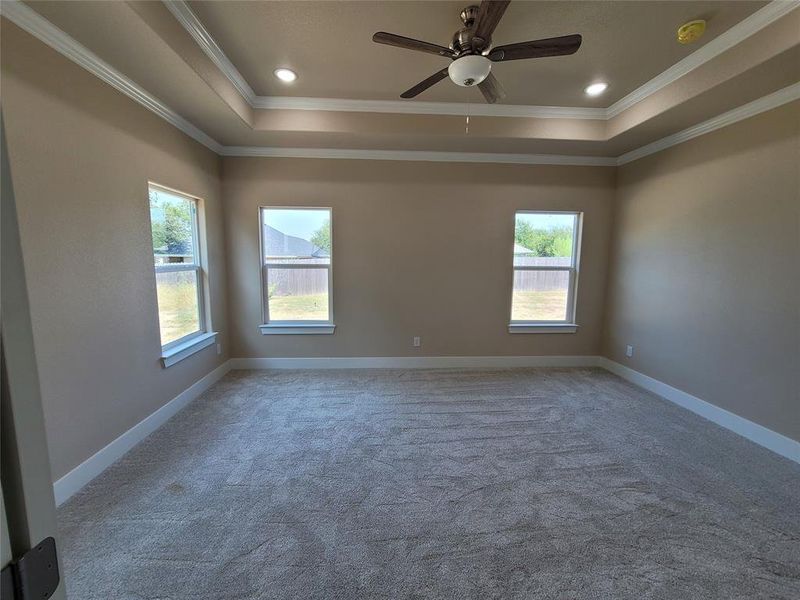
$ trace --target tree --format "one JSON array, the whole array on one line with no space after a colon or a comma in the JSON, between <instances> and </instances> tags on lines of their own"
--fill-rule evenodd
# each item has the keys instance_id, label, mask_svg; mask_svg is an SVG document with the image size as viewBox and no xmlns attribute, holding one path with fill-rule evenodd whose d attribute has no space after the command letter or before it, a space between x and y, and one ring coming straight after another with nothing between
<instances>
[{"instance_id":1,"label":"tree","mask_svg":"<svg viewBox=\"0 0 800 600\"><path fill-rule=\"evenodd\" d=\"M330 219L328 219L320 228L313 233L310 240L312 244L330 254L331 250L330 225Z\"/></svg>"},{"instance_id":2,"label":"tree","mask_svg":"<svg viewBox=\"0 0 800 600\"><path fill-rule=\"evenodd\" d=\"M515 230L515 239L516 243L530 250L535 255L541 257L569 257L572 253L572 229L567 227L548 229L539 229L524 221L518 221Z\"/></svg>"},{"instance_id":3,"label":"tree","mask_svg":"<svg viewBox=\"0 0 800 600\"><path fill-rule=\"evenodd\" d=\"M163 214L163 219L153 223L153 247L156 252L174 255L188 254L191 250L192 238L192 223L191 210L188 202L159 202L157 198L153 204L153 208L160 209Z\"/></svg>"}]
</instances>

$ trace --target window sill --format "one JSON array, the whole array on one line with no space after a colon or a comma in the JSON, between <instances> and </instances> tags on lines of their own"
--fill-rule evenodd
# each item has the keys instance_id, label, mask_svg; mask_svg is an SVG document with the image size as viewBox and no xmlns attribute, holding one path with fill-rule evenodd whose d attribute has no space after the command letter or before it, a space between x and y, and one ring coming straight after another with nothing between
<instances>
[{"instance_id":1,"label":"window sill","mask_svg":"<svg viewBox=\"0 0 800 600\"><path fill-rule=\"evenodd\" d=\"M311 323L305 323L303 324L263 324L259 326L262 335L296 335L333 334L336 326L332 324L325 323L321 324Z\"/></svg>"},{"instance_id":2,"label":"window sill","mask_svg":"<svg viewBox=\"0 0 800 600\"><path fill-rule=\"evenodd\" d=\"M578 328L578 324L564 323L546 324L548 323L534 324L513 323L508 326L509 333L516 334L545 333L576 333Z\"/></svg>"},{"instance_id":3,"label":"window sill","mask_svg":"<svg viewBox=\"0 0 800 600\"><path fill-rule=\"evenodd\" d=\"M218 332L208 332L200 335L168 349L169 350L162 350L161 360L164 368L167 368L177 363L207 347L215 343Z\"/></svg>"}]
</instances>

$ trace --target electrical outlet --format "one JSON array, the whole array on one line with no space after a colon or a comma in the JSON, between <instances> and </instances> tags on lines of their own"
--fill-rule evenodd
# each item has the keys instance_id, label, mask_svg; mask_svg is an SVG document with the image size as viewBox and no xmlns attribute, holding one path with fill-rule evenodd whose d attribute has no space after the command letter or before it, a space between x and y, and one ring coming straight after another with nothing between
<instances>
[{"instance_id":1,"label":"electrical outlet","mask_svg":"<svg viewBox=\"0 0 800 600\"><path fill-rule=\"evenodd\" d=\"M414 336L412 341L413 347L420 347L421 345L421 337L417 336Z\"/></svg>"},{"instance_id":2,"label":"electrical outlet","mask_svg":"<svg viewBox=\"0 0 800 600\"><path fill-rule=\"evenodd\" d=\"M222 347L220 343L217 343L216 345L217 355L221 355L222 353Z\"/></svg>"},{"instance_id":3,"label":"electrical outlet","mask_svg":"<svg viewBox=\"0 0 800 600\"><path fill-rule=\"evenodd\" d=\"M634 349L632 345L627 345L626 348L626 353L625 353L627 357L632 357L633 355Z\"/></svg>"}]
</instances>

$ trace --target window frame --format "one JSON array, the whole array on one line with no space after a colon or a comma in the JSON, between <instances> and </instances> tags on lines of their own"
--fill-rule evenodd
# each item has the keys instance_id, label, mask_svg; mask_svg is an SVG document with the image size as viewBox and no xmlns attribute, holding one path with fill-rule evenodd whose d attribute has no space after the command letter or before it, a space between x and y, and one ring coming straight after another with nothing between
<instances>
[{"instance_id":1,"label":"window frame","mask_svg":"<svg viewBox=\"0 0 800 600\"><path fill-rule=\"evenodd\" d=\"M197 284L198 330L181 337L166 344L160 338L161 334L160 325L161 317L157 299L157 313L159 324L159 339L161 343L162 355L178 347L183 346L195 339L208 334L205 301L205 274L201 252L200 227L200 198L182 191L149 181L148 186L148 204L149 206L150 190L154 188L169 194L176 195L191 202L193 263L154 264L154 274L176 272L195 271ZM152 248L152 218L151 220L151 250Z\"/></svg>"},{"instance_id":2,"label":"window frame","mask_svg":"<svg viewBox=\"0 0 800 600\"><path fill-rule=\"evenodd\" d=\"M334 241L333 208L328 206L261 205L258 210L259 246L259 256L261 279L261 290L262 322L260 327L262 334L304 334L333 333L335 326L334 322L333 289ZM266 210L305 210L328 211L331 243L331 248L328 264L299 264L271 263L265 253L264 238L265 214ZM267 295L268 272L270 268L277 269L327 269L328 295L328 320L312 320L308 319L298 320L271 320L269 312L269 299Z\"/></svg>"},{"instance_id":3,"label":"window frame","mask_svg":"<svg viewBox=\"0 0 800 600\"><path fill-rule=\"evenodd\" d=\"M511 252L512 271L510 300L509 305L509 333L574 333L578 327L576 317L577 295L580 266L580 256L584 213L579 211L538 210L520 209L513 212L513 228ZM517 216L521 214L558 215L572 215L574 219L574 225L572 245L572 260L570 266L538 266L532 265L518 266L514 264L514 251ZM565 271L569 273L569 278L566 307L565 320L513 320L514 283L516 271Z\"/></svg>"}]
</instances>

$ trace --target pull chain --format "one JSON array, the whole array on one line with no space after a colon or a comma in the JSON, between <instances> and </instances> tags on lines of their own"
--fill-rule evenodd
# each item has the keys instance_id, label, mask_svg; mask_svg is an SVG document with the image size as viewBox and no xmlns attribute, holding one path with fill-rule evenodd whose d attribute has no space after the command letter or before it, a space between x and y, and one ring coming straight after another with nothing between
<instances>
[{"instance_id":1,"label":"pull chain","mask_svg":"<svg viewBox=\"0 0 800 600\"><path fill-rule=\"evenodd\" d=\"M470 105L468 101L467 106L467 110L465 128L465 135L468 135L469 133L470 110Z\"/></svg>"}]
</instances>

